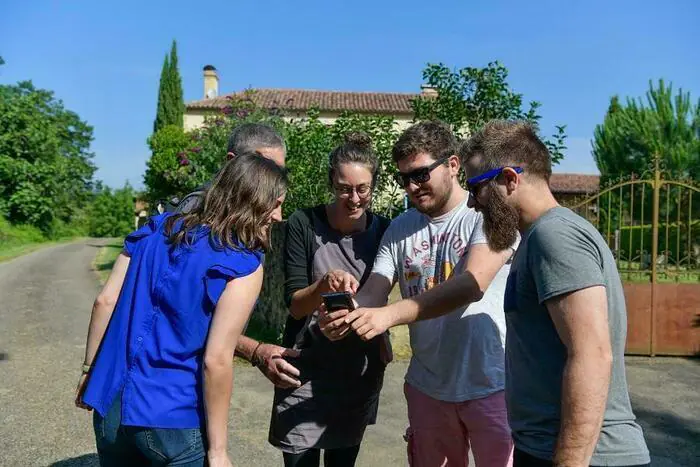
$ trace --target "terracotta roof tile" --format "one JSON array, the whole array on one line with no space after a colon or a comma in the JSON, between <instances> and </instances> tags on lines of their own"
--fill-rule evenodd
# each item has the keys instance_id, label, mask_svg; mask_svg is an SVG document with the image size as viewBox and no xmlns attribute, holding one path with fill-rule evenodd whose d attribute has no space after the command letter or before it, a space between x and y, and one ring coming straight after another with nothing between
<instances>
[{"instance_id":1,"label":"terracotta roof tile","mask_svg":"<svg viewBox=\"0 0 700 467\"><path fill-rule=\"evenodd\" d=\"M599 181L600 177L596 175L572 174L568 173L561 173L559 174L551 174L550 183L551 191L556 194L563 194L567 193L574 194L596 193L599 189Z\"/></svg>"},{"instance_id":2,"label":"terracotta roof tile","mask_svg":"<svg viewBox=\"0 0 700 467\"><path fill-rule=\"evenodd\" d=\"M375 112L397 114L412 114L411 100L419 96L421 94L409 93L351 92L341 91L324 91L293 89L255 89L252 95L253 101L262 108L277 108L290 111L306 111L315 106L321 110L330 111L349 111L369 113ZM244 96L244 91L213 98L193 101L186 104L187 110L211 110L223 108L229 103L227 96Z\"/></svg>"}]
</instances>

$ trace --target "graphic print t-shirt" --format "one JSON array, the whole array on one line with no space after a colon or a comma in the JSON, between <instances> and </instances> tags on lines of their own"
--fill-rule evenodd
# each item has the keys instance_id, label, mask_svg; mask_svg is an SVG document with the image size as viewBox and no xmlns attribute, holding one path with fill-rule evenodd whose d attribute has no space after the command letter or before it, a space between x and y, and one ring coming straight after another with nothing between
<instances>
[{"instance_id":1,"label":"graphic print t-shirt","mask_svg":"<svg viewBox=\"0 0 700 467\"><path fill-rule=\"evenodd\" d=\"M412 357L406 377L408 383L428 396L444 401L457 402L479 398L504 389L504 376L505 320L503 310L503 296L509 269L507 264L495 277L482 300L465 308L459 308L439 318L409 324ZM412 208L392 221L384 236L372 271L399 282L402 298L413 297L448 279L452 273L461 274L471 245L487 243L483 230L481 214L468 207L466 199L447 214L433 219Z\"/></svg>"}]
</instances>

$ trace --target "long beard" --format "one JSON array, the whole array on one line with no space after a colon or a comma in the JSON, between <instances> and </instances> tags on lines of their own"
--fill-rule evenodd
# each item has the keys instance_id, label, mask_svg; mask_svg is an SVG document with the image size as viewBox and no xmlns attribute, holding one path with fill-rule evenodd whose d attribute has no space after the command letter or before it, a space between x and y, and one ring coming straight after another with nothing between
<instances>
[{"instance_id":1,"label":"long beard","mask_svg":"<svg viewBox=\"0 0 700 467\"><path fill-rule=\"evenodd\" d=\"M486 205L482 207L484 219L484 231L489 247L494 251L502 251L513 246L517 239L518 231L518 216L517 211L506 203L504 198L498 190L491 189L491 195Z\"/></svg>"}]
</instances>

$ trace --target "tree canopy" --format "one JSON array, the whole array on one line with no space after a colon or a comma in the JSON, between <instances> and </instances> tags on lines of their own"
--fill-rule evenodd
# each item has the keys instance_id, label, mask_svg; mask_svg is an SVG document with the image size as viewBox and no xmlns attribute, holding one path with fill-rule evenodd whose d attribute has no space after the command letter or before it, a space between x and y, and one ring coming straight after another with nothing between
<instances>
[{"instance_id":1,"label":"tree canopy","mask_svg":"<svg viewBox=\"0 0 700 467\"><path fill-rule=\"evenodd\" d=\"M481 127L492 119L527 120L537 126L541 117L538 111L542 104L533 100L525 107L522 94L516 93L507 82L508 69L497 61L489 63L484 68L470 67L459 69L450 69L444 64L429 64L423 71L423 79L427 87L434 89L434 93L421 96L413 101L413 107L416 120L438 119L450 124L458 135L465 136ZM554 164L562 160L565 147L565 125L557 125L555 134L550 138L542 138L550 152Z\"/></svg>"},{"instance_id":2,"label":"tree canopy","mask_svg":"<svg viewBox=\"0 0 700 467\"><path fill-rule=\"evenodd\" d=\"M598 168L605 180L631 174L639 175L648 170L653 163L654 157L658 155L667 174L672 177L700 180L700 100L693 104L689 93L680 89L674 94L672 84L667 85L660 79L655 87L651 80L644 99L627 98L623 103L617 95L612 97L603 123L597 126L594 133L593 152Z\"/></svg>"},{"instance_id":3,"label":"tree canopy","mask_svg":"<svg viewBox=\"0 0 700 467\"><path fill-rule=\"evenodd\" d=\"M92 128L75 113L66 109L61 101L56 99L51 91L36 88L29 80L17 84L0 86L0 212L13 223L35 225L48 234L57 222L69 222L89 202L93 175L95 171L90 144L92 140Z\"/></svg>"}]
</instances>

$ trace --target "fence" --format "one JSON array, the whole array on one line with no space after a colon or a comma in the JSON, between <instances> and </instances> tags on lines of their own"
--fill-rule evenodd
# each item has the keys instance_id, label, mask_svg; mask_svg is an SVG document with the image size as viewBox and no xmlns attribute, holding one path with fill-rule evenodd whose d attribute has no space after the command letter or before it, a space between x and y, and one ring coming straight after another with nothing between
<instances>
[{"instance_id":1,"label":"fence","mask_svg":"<svg viewBox=\"0 0 700 467\"><path fill-rule=\"evenodd\" d=\"M700 355L700 230L700 188L691 181L666 179L657 157L653 169L642 176L619 181L587 199L573 203L570 207L594 224L606 240L616 259L619 272L624 283L627 306L628 322L627 352L631 354L656 355Z\"/></svg>"}]
</instances>

